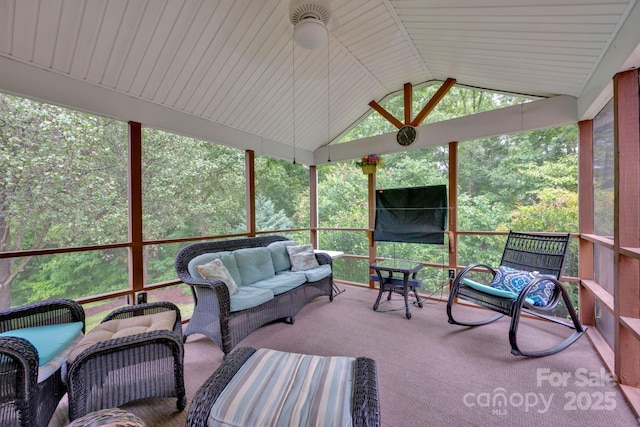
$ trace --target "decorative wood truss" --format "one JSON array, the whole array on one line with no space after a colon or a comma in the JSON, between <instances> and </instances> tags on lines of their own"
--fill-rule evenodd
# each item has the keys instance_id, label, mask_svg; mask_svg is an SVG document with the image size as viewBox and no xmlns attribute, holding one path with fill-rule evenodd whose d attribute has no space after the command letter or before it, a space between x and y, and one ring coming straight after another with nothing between
<instances>
[{"instance_id":1,"label":"decorative wood truss","mask_svg":"<svg viewBox=\"0 0 640 427\"><path fill-rule=\"evenodd\" d=\"M456 82L456 79L448 78L437 91L422 109L415 118L412 119L412 100L413 88L411 83L404 83L404 124L375 101L372 101L368 104L398 129L406 125L416 127L420 125L428 115L437 105L453 86Z\"/></svg>"}]
</instances>

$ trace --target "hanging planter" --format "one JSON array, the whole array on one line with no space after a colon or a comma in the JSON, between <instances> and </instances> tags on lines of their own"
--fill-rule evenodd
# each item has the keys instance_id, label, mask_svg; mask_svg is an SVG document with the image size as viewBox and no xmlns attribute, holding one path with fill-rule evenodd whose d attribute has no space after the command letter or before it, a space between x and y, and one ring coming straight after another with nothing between
<instances>
[{"instance_id":1,"label":"hanging planter","mask_svg":"<svg viewBox=\"0 0 640 427\"><path fill-rule=\"evenodd\" d=\"M361 167L363 174L375 174L377 169L377 165L382 165L382 158L376 154L369 154L371 155L364 156L361 160L356 162L357 166Z\"/></svg>"},{"instance_id":2,"label":"hanging planter","mask_svg":"<svg viewBox=\"0 0 640 427\"><path fill-rule=\"evenodd\" d=\"M377 165L364 165L362 166L361 167L364 175L365 174L375 174L377 169Z\"/></svg>"}]
</instances>

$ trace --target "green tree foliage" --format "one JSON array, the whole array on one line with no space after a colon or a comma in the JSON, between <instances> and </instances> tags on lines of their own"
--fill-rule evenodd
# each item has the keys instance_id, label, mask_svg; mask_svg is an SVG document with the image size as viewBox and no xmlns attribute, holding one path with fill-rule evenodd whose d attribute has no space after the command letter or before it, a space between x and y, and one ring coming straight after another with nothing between
<instances>
[{"instance_id":1,"label":"green tree foliage","mask_svg":"<svg viewBox=\"0 0 640 427\"><path fill-rule=\"evenodd\" d=\"M564 126L459 143L458 229L472 231L489 231L514 229L524 231L577 231L577 126ZM320 215L327 218L330 227L354 227L353 217L363 218L357 225L366 228L366 179L360 179L343 164L332 166L337 172L328 171L322 176L320 188ZM446 146L384 156L384 166L377 171L377 188L395 188L448 183L448 159ZM527 102L528 99L483 91L454 87L427 118L426 124ZM460 237L458 251L460 263L484 262L491 264L498 264L504 243L504 238L476 235ZM422 245L395 245L378 243L379 256L396 256L429 262L442 262L442 248L426 248ZM339 142L396 131L383 117L374 112L350 132ZM367 239L347 237L345 233L331 233L326 242L321 239L321 246L343 250L348 253L366 254ZM414 90L412 108L415 115L432 96L440 85L432 85ZM403 95L399 94L380 104L399 119L403 119ZM363 208L354 215L353 208L364 202ZM343 186L336 186L338 173L343 179ZM355 273L346 280L358 277ZM358 170L352 163L351 169Z\"/></svg>"},{"instance_id":2,"label":"green tree foliage","mask_svg":"<svg viewBox=\"0 0 640 427\"><path fill-rule=\"evenodd\" d=\"M74 112L58 107L9 96L1 96L0 101L0 158L3 166L0 178L0 251L9 251L112 243L125 240L127 235L126 124L105 118ZM33 257L0 259L0 307L5 308L11 304L12 282L25 273ZM34 264L42 268L43 257Z\"/></svg>"},{"instance_id":3,"label":"green tree foliage","mask_svg":"<svg viewBox=\"0 0 640 427\"><path fill-rule=\"evenodd\" d=\"M145 129L143 143L143 222L145 239L149 240L169 238L202 236L233 233L243 229L245 218L243 214L244 204L244 153L209 142L180 136L157 130Z\"/></svg>"},{"instance_id":4,"label":"green tree foliage","mask_svg":"<svg viewBox=\"0 0 640 427\"><path fill-rule=\"evenodd\" d=\"M7 251L116 243L128 240L127 171L127 124L10 96L0 96L0 157L3 165L0 176L0 251ZM459 143L459 229L481 231L516 229L532 231L577 231L577 131L575 126L568 126ZM183 137L158 130L143 128L143 231L145 240L178 238L237 233L246 230L244 152L209 142ZM0 259L0 304L6 306L57 296L76 297L126 288L128 282L126 249ZM304 166L256 155L256 221L259 230L305 228L309 223L309 175ZM319 223L322 228L368 229L367 176L351 162L338 162L318 167ZM377 188L396 188L448 183L448 147L435 147L384 156L384 166L377 170ZM526 99L455 87L426 119L428 123L521 103ZM145 273L148 282L174 279L173 259L181 244L145 245ZM461 262L490 262L500 253L505 241L500 237L471 235L460 239L459 254ZM440 246L379 243L380 255L446 264L448 245ZM369 253L369 238L363 231L327 231L320 233L320 247L363 256ZM376 112L351 131L346 140L396 131ZM336 261L336 278L362 282L367 280L366 259ZM430 85L414 90L414 115L425 105L440 85ZM403 117L403 98L397 95L381 104L399 119ZM423 268L423 276L430 283L439 283L441 272ZM307 232L293 232L286 235L303 242Z\"/></svg>"},{"instance_id":5,"label":"green tree foliage","mask_svg":"<svg viewBox=\"0 0 640 427\"><path fill-rule=\"evenodd\" d=\"M255 160L256 190L256 216L257 228L261 230L278 229L270 226L272 220L263 215L271 209L274 214L277 212L287 217L290 227L301 228L308 228L309 194L309 171L300 165L287 161L257 155ZM261 208L261 204L271 204L272 207L265 206ZM277 223L284 224L281 218Z\"/></svg>"}]
</instances>

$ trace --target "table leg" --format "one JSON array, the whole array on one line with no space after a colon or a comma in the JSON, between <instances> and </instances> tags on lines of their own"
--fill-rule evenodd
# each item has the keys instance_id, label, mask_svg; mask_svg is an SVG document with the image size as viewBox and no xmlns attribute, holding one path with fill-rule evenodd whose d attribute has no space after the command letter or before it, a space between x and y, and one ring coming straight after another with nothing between
<instances>
[{"instance_id":1,"label":"table leg","mask_svg":"<svg viewBox=\"0 0 640 427\"><path fill-rule=\"evenodd\" d=\"M418 295L416 288L417 287L413 287L413 291L417 302L417 304L419 308L423 308L423 302Z\"/></svg>"},{"instance_id":2,"label":"table leg","mask_svg":"<svg viewBox=\"0 0 640 427\"><path fill-rule=\"evenodd\" d=\"M411 319L411 315L409 307L408 298L409 293L410 291L408 285L408 274L406 273L404 274L403 283L403 295L405 304L406 314L407 319Z\"/></svg>"},{"instance_id":3,"label":"table leg","mask_svg":"<svg viewBox=\"0 0 640 427\"><path fill-rule=\"evenodd\" d=\"M380 283L379 288L379 292L376 301L373 306L373 311L377 311L379 304L381 298L384 292L384 280L380 272L381 271L376 270L376 274L378 275L379 283Z\"/></svg>"},{"instance_id":4,"label":"table leg","mask_svg":"<svg viewBox=\"0 0 640 427\"><path fill-rule=\"evenodd\" d=\"M382 294L383 294L382 285L381 285L376 301L373 306L373 310L376 311L377 311Z\"/></svg>"}]
</instances>

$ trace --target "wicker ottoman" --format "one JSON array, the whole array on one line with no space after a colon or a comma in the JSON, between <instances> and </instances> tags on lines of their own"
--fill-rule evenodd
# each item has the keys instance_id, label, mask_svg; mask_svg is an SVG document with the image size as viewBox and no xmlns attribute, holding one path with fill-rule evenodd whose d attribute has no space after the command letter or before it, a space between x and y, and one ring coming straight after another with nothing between
<instances>
[{"instance_id":1,"label":"wicker ottoman","mask_svg":"<svg viewBox=\"0 0 640 427\"><path fill-rule=\"evenodd\" d=\"M68 427L146 427L146 424L139 418L133 414L118 408L113 408L92 412L75 420L68 425Z\"/></svg>"},{"instance_id":2,"label":"wicker ottoman","mask_svg":"<svg viewBox=\"0 0 640 427\"><path fill-rule=\"evenodd\" d=\"M197 391L192 401L187 418L186 426L197 427L231 425L250 427L257 425L275 425L279 420L296 425L327 425L380 426L380 418L375 361L369 358L329 357L306 355L245 347L234 351Z\"/></svg>"}]
</instances>

